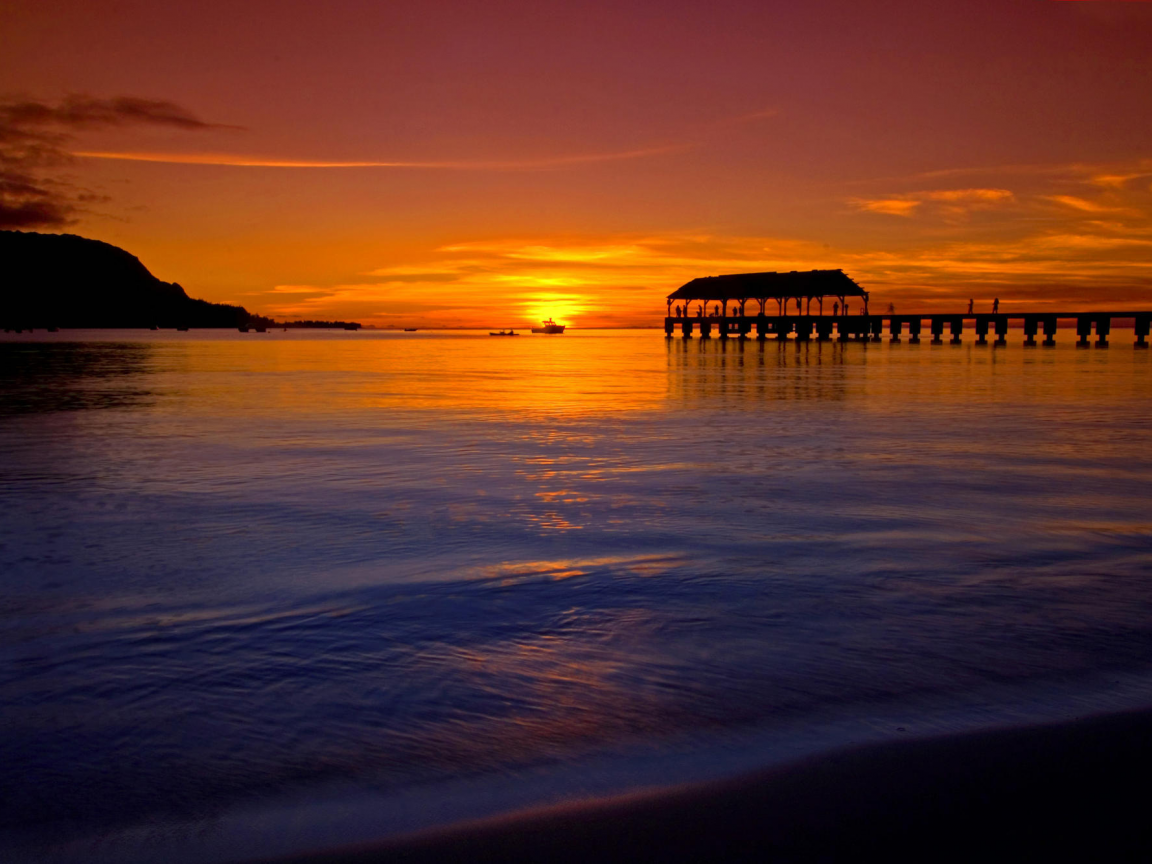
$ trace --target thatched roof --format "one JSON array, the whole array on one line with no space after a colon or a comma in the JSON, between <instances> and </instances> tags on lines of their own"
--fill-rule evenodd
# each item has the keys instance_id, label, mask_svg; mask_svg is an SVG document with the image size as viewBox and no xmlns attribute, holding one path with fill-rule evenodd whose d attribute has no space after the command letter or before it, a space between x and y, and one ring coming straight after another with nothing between
<instances>
[{"instance_id":1,"label":"thatched roof","mask_svg":"<svg viewBox=\"0 0 1152 864\"><path fill-rule=\"evenodd\" d=\"M669 300L691 300L712 301L761 299L813 298L826 296L837 297L869 297L867 293L841 270L812 270L814 271L780 273L774 272L724 275L696 278L667 296Z\"/></svg>"}]
</instances>

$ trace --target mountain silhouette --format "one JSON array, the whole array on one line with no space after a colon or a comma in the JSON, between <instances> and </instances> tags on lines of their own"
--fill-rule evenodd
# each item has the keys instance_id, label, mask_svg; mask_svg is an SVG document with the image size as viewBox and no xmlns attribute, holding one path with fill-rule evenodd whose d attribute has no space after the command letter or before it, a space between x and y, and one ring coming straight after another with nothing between
<instances>
[{"instance_id":1,"label":"mountain silhouette","mask_svg":"<svg viewBox=\"0 0 1152 864\"><path fill-rule=\"evenodd\" d=\"M244 326L271 322L240 307L190 298L179 284L158 280L134 255L113 245L75 235L11 231L0 231L0 326L7 328L51 327L80 328L192 327L203 328Z\"/></svg>"}]
</instances>

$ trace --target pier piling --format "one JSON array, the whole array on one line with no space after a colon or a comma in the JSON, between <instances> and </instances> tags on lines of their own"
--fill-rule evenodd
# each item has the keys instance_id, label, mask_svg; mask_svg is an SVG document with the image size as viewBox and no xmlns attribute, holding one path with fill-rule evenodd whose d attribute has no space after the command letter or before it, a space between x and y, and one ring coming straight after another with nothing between
<instances>
[{"instance_id":1,"label":"pier piling","mask_svg":"<svg viewBox=\"0 0 1152 864\"><path fill-rule=\"evenodd\" d=\"M1107 338L1110 332L1111 318L1106 316L1098 316L1096 320L1097 347L1108 348L1108 343Z\"/></svg>"},{"instance_id":2,"label":"pier piling","mask_svg":"<svg viewBox=\"0 0 1152 864\"><path fill-rule=\"evenodd\" d=\"M1024 329L1025 338L1024 345L1027 347L1036 347L1036 337L1039 327L1039 319L1035 316L1025 316L1023 329Z\"/></svg>"},{"instance_id":3,"label":"pier piling","mask_svg":"<svg viewBox=\"0 0 1152 864\"><path fill-rule=\"evenodd\" d=\"M961 335L963 328L963 316L953 316L950 322L951 344L961 344Z\"/></svg>"},{"instance_id":4,"label":"pier piling","mask_svg":"<svg viewBox=\"0 0 1152 864\"><path fill-rule=\"evenodd\" d=\"M1089 336L1091 335L1092 323L1092 319L1090 316L1082 315L1077 317L1077 334L1078 336L1077 347L1086 348L1089 344Z\"/></svg>"},{"instance_id":5,"label":"pier piling","mask_svg":"<svg viewBox=\"0 0 1152 864\"><path fill-rule=\"evenodd\" d=\"M976 344L982 346L988 344L986 339L989 326L989 316L979 315L976 318L975 328L977 336Z\"/></svg>"}]
</instances>

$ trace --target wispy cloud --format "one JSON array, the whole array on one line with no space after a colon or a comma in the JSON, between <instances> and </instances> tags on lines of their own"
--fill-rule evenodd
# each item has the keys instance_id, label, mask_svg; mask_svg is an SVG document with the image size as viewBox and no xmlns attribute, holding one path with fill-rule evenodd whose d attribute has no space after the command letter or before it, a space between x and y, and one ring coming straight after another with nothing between
<instances>
[{"instance_id":1,"label":"wispy cloud","mask_svg":"<svg viewBox=\"0 0 1152 864\"><path fill-rule=\"evenodd\" d=\"M504 158L416 159L394 158L342 159L307 158L221 153L75 150L71 155L81 158L126 161L230 167L261 168L362 169L367 168L478 171L512 171L557 169L598 163L632 160L684 152L699 148L715 133L736 126L744 126L777 116L777 109L765 108L730 117L699 126L683 140L677 142L603 152L565 154L527 158ZM177 111L169 111L170 116L179 116Z\"/></svg>"},{"instance_id":2,"label":"wispy cloud","mask_svg":"<svg viewBox=\"0 0 1152 864\"><path fill-rule=\"evenodd\" d=\"M236 129L240 127L204 121L174 102L133 97L119 97L104 99L73 93L56 104L27 100L19 101L15 100L0 104L0 124L25 130L30 127L87 128L146 124L168 126L189 130Z\"/></svg>"},{"instance_id":3,"label":"wispy cloud","mask_svg":"<svg viewBox=\"0 0 1152 864\"><path fill-rule=\"evenodd\" d=\"M902 197L900 198L878 198L874 199L858 198L849 199L849 203L861 211L873 212L888 215L909 217L913 215L922 202L911 197Z\"/></svg>"},{"instance_id":4,"label":"wispy cloud","mask_svg":"<svg viewBox=\"0 0 1152 864\"><path fill-rule=\"evenodd\" d=\"M857 197L849 199L849 203L858 210L895 216L910 217L922 211L922 205L930 203L937 205L936 212L952 217L961 216L973 211L993 208L1012 202L1015 196L1010 190L995 188L960 188L922 191L874 198Z\"/></svg>"},{"instance_id":5,"label":"wispy cloud","mask_svg":"<svg viewBox=\"0 0 1152 864\"><path fill-rule=\"evenodd\" d=\"M1133 212L1126 208L1111 206L1107 204L1071 195L1051 195L1042 197L1046 200L1051 201L1081 212L1092 214L1108 214L1128 212Z\"/></svg>"},{"instance_id":6,"label":"wispy cloud","mask_svg":"<svg viewBox=\"0 0 1152 864\"><path fill-rule=\"evenodd\" d=\"M83 158L174 164L239 167L274 168L341 168L345 169L368 168L429 169L471 171L509 171L554 169L594 163L628 160L684 151L692 145L681 144L604 153L576 154L530 159L488 160L346 160L288 159L222 154L76 151L71 155Z\"/></svg>"},{"instance_id":7,"label":"wispy cloud","mask_svg":"<svg viewBox=\"0 0 1152 864\"><path fill-rule=\"evenodd\" d=\"M138 125L171 127L188 131L234 128L204 121L175 103L131 97L100 99L84 95L71 95L55 104L29 100L0 101L0 228L60 227L69 224L77 212L101 198L59 179L58 170L72 159L69 150L79 130Z\"/></svg>"}]
</instances>

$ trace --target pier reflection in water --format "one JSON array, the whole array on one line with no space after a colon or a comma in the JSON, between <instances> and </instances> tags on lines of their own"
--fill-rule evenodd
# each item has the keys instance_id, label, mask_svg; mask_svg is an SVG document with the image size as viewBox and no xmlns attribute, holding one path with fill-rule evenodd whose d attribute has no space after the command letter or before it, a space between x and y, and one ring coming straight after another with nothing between
<instances>
[{"instance_id":1,"label":"pier reflection in water","mask_svg":"<svg viewBox=\"0 0 1152 864\"><path fill-rule=\"evenodd\" d=\"M670 399L688 404L704 403L739 410L762 410L764 400L810 400L835 401L844 399L853 379L846 367L866 362L866 354L856 350L849 356L849 346L836 343L810 343L751 340L692 340L670 339L666 343L669 359L668 393Z\"/></svg>"}]
</instances>

